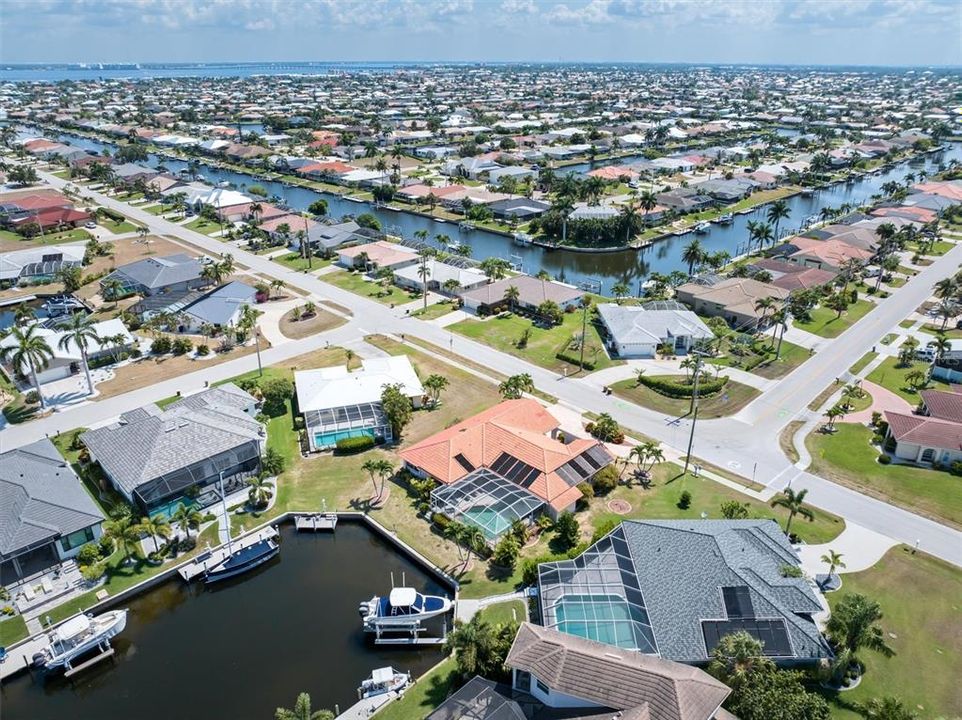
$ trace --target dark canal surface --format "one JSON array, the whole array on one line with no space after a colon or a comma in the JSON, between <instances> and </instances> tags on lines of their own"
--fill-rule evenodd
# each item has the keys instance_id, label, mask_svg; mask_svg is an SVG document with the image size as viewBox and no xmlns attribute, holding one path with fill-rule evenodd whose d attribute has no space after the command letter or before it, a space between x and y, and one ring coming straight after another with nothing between
<instances>
[{"instance_id":1,"label":"dark canal surface","mask_svg":"<svg viewBox=\"0 0 962 720\"><path fill-rule=\"evenodd\" d=\"M328 202L329 214L335 217L371 212L378 217L386 231L410 239L417 230L426 230L432 243L437 244L437 235L442 234L471 246L473 258L500 257L511 260L526 273L535 274L544 269L554 278L574 284L587 281L600 286L600 293L610 295L613 284L624 281L630 286L633 294L639 293L640 285L651 272L667 274L675 270L687 270L687 265L681 258L685 246L696 236L707 252L726 251L733 256L744 253L749 238L747 223L752 220L763 220L767 209L763 206L748 214L736 216L730 225L712 225L707 234L674 236L658 241L642 251L606 252L576 252L541 248L537 246L519 247L511 238L482 230L460 231L456 223L440 223L419 215L373 208L369 204L350 201L336 195L254 178L250 175L213 167L200 161L200 171L207 183L231 182L242 192L251 184L261 185L270 195L279 197L290 207L303 211L320 196ZM790 217L782 221L779 234L786 236L823 208L863 204L888 181L903 181L906 175L923 169L931 173L939 163L962 158L962 143L950 143L948 149L911 163L903 162L886 171L865 176L852 183L838 183L807 196L797 195L787 199ZM115 149L111 144L63 133L65 142L99 153L104 147ZM149 165L163 164L172 173L188 167L184 161L151 155ZM572 166L566 170L578 172L579 166Z\"/></svg>"},{"instance_id":2,"label":"dark canal surface","mask_svg":"<svg viewBox=\"0 0 962 720\"><path fill-rule=\"evenodd\" d=\"M44 682L23 674L1 687L0 716L5 720L155 720L271 719L277 706L292 707L298 693L309 692L315 709L339 705L342 712L356 700L356 687L375 668L389 665L420 675L441 658L437 650L412 651L406 648L376 648L363 634L357 610L360 601L390 590L391 571L398 585L404 572L407 584L433 594L451 594L429 574L361 523L341 522L335 534L297 534L289 524L282 527L282 550L278 558L251 574L210 591L199 585L186 586L177 578L129 601L127 629L113 641L115 657L68 680L53 678Z\"/></svg>"}]
</instances>

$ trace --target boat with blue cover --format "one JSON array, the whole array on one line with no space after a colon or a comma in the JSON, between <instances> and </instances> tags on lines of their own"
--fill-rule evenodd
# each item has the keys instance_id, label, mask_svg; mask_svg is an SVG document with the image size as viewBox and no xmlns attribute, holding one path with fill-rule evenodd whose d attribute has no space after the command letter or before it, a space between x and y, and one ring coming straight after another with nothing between
<instances>
[{"instance_id":1,"label":"boat with blue cover","mask_svg":"<svg viewBox=\"0 0 962 720\"><path fill-rule=\"evenodd\" d=\"M371 600L360 602L359 613L366 629L371 630L377 629L406 628L425 620L443 615L452 610L453 602L445 597L422 594L413 588L402 587L392 589L388 596L374 596Z\"/></svg>"},{"instance_id":2,"label":"boat with blue cover","mask_svg":"<svg viewBox=\"0 0 962 720\"><path fill-rule=\"evenodd\" d=\"M208 568L204 577L207 584L227 579L248 571L268 561L279 553L280 547L273 538L267 537L247 546L240 548L229 555L221 562Z\"/></svg>"}]
</instances>

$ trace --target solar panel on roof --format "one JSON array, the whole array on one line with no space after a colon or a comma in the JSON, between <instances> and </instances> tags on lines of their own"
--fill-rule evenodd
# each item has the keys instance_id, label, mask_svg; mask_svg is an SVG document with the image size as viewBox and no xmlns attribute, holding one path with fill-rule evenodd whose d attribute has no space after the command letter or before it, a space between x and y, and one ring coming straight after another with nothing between
<instances>
[{"instance_id":1,"label":"solar panel on roof","mask_svg":"<svg viewBox=\"0 0 962 720\"><path fill-rule=\"evenodd\" d=\"M722 593L728 619L751 618L755 616L749 590L747 586L731 586L722 588Z\"/></svg>"},{"instance_id":2,"label":"solar panel on roof","mask_svg":"<svg viewBox=\"0 0 962 720\"><path fill-rule=\"evenodd\" d=\"M540 471L535 468L530 468L529 472L523 477L518 480L518 484L527 489L540 475Z\"/></svg>"},{"instance_id":3,"label":"solar panel on roof","mask_svg":"<svg viewBox=\"0 0 962 720\"><path fill-rule=\"evenodd\" d=\"M702 620L702 627L708 654L712 653L722 637L741 631L746 632L753 637L763 643L763 655L777 657L789 657L794 654L792 650L784 620L780 619L768 619L742 618L733 620Z\"/></svg>"},{"instance_id":4,"label":"solar panel on roof","mask_svg":"<svg viewBox=\"0 0 962 720\"><path fill-rule=\"evenodd\" d=\"M596 459L592 455L591 450L587 451L580 456L583 461L589 465L592 469L596 471L602 467L601 463Z\"/></svg>"},{"instance_id":5,"label":"solar panel on roof","mask_svg":"<svg viewBox=\"0 0 962 720\"><path fill-rule=\"evenodd\" d=\"M514 461L513 457L503 451L491 465L491 470L501 475L504 475L503 471L505 467Z\"/></svg>"},{"instance_id":6,"label":"solar panel on roof","mask_svg":"<svg viewBox=\"0 0 962 720\"><path fill-rule=\"evenodd\" d=\"M462 453L459 453L454 456L454 458L467 472L471 472L475 470L475 467L467 459Z\"/></svg>"}]
</instances>

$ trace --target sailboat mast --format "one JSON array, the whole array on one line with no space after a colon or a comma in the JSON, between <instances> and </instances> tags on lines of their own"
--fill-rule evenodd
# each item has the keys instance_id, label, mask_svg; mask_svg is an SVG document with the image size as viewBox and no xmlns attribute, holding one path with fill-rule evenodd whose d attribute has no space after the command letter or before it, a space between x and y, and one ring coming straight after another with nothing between
<instances>
[{"instance_id":1,"label":"sailboat mast","mask_svg":"<svg viewBox=\"0 0 962 720\"><path fill-rule=\"evenodd\" d=\"M231 535L231 529L230 518L226 503L226 497L223 484L223 471L219 471L219 483L223 509L223 513L226 524L226 530L228 549L230 554L233 554Z\"/></svg>"}]
</instances>

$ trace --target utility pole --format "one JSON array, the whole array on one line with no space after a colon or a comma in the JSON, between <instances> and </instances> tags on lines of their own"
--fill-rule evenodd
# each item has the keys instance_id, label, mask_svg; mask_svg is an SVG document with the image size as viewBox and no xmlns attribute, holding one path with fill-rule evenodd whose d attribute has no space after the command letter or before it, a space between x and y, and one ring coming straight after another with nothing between
<instances>
[{"instance_id":1,"label":"utility pole","mask_svg":"<svg viewBox=\"0 0 962 720\"><path fill-rule=\"evenodd\" d=\"M696 356L696 362L694 372L693 389L692 400L690 408L690 413L692 417L689 438L685 460L683 474L687 474L691 460L695 430L698 414L698 382L701 370L702 362L702 354L692 351Z\"/></svg>"}]
</instances>

